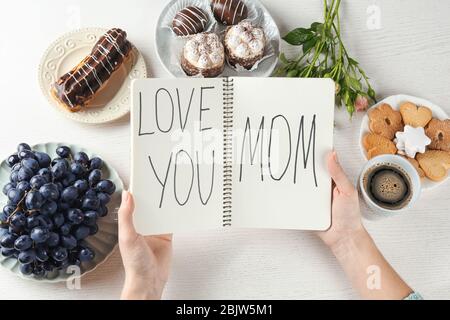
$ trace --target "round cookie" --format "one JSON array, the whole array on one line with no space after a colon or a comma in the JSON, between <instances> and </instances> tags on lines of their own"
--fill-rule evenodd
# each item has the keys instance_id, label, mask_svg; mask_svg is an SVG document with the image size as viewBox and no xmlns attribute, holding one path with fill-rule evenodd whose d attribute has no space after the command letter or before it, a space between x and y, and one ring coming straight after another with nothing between
<instances>
[{"instance_id":1,"label":"round cookie","mask_svg":"<svg viewBox=\"0 0 450 320\"><path fill-rule=\"evenodd\" d=\"M389 104L384 103L379 106L370 110L368 114L369 120L369 127L371 132L382 136L390 140L391 140L395 137L395 133L403 129L403 124L402 117L399 111L394 111Z\"/></svg>"},{"instance_id":2,"label":"round cookie","mask_svg":"<svg viewBox=\"0 0 450 320\"><path fill-rule=\"evenodd\" d=\"M426 135L431 139L431 143L428 148L432 149L446 151L450 151L450 119L442 120L432 119L428 124L425 130Z\"/></svg>"},{"instance_id":3,"label":"round cookie","mask_svg":"<svg viewBox=\"0 0 450 320\"><path fill-rule=\"evenodd\" d=\"M253 26L249 21L243 21L236 25L228 27L226 31L224 40L225 48L225 52L229 63L233 66L239 65L249 70L264 56L265 45L266 41L265 35L263 29Z\"/></svg>"},{"instance_id":4,"label":"round cookie","mask_svg":"<svg viewBox=\"0 0 450 320\"><path fill-rule=\"evenodd\" d=\"M177 13L174 18L172 24L173 31L179 36L185 36L199 33L204 31L206 26L208 22L208 17L204 11L198 7L194 6L188 6Z\"/></svg>"},{"instance_id":5,"label":"round cookie","mask_svg":"<svg viewBox=\"0 0 450 320\"><path fill-rule=\"evenodd\" d=\"M204 77L215 77L219 75L223 72L225 60L224 48L218 36L213 33L201 33L194 36L187 41L183 49L181 60L181 65L186 74L190 76L201 75Z\"/></svg>"}]
</instances>

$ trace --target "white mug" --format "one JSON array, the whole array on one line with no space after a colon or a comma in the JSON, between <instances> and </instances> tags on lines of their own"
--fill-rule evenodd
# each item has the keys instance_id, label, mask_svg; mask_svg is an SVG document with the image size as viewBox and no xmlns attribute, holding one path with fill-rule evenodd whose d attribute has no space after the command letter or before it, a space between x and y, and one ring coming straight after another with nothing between
<instances>
[{"instance_id":1,"label":"white mug","mask_svg":"<svg viewBox=\"0 0 450 320\"><path fill-rule=\"evenodd\" d=\"M369 219L376 219L404 212L413 207L417 200L419 199L421 191L421 184L420 177L417 171L411 163L402 157L397 155L385 154L387 155L380 155L373 158L368 161L363 168L360 175L358 185L363 199L364 199L371 211L363 215ZM383 207L374 202L368 194L364 186L364 177L367 172L377 166L381 166L381 165L397 167L399 169L410 179L411 196L408 202L402 208L396 209L391 209Z\"/></svg>"}]
</instances>

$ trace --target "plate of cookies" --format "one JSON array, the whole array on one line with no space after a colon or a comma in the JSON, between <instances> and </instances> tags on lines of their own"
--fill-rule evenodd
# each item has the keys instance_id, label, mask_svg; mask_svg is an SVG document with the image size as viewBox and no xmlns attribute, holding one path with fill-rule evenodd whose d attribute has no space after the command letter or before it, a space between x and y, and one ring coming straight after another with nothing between
<instances>
[{"instance_id":1,"label":"plate of cookies","mask_svg":"<svg viewBox=\"0 0 450 320\"><path fill-rule=\"evenodd\" d=\"M370 108L362 121L360 132L360 148L364 158L369 159L381 154L396 154L408 160L417 170L421 179L423 190L431 189L443 183L449 178L450 160L450 119L444 110L440 107L427 100L407 95L395 95L386 98Z\"/></svg>"},{"instance_id":2,"label":"plate of cookies","mask_svg":"<svg viewBox=\"0 0 450 320\"><path fill-rule=\"evenodd\" d=\"M62 36L52 43L42 57L38 73L41 90L52 106L69 118L73 120L85 123L103 123L113 121L127 114L130 109L130 86L133 79L147 77L146 65L143 57L136 48L127 38L127 32L118 28L107 29L99 28L85 28L72 31Z\"/></svg>"},{"instance_id":3,"label":"plate of cookies","mask_svg":"<svg viewBox=\"0 0 450 320\"><path fill-rule=\"evenodd\" d=\"M206 77L231 76L264 77L270 76L276 66L280 49L280 35L277 25L265 7L258 0L171 0L161 13L157 23L155 36L157 53L162 64L169 73L175 77Z\"/></svg>"}]
</instances>

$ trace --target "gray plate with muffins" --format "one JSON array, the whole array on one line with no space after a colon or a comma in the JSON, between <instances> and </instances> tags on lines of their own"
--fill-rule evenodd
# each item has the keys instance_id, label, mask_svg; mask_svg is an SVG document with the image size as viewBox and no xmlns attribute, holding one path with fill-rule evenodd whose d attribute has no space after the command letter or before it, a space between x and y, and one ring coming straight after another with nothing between
<instances>
[{"instance_id":1,"label":"gray plate with muffins","mask_svg":"<svg viewBox=\"0 0 450 320\"><path fill-rule=\"evenodd\" d=\"M176 77L216 77L220 76L267 77L271 75L277 64L280 47L280 36L278 28L266 8L258 0L171 0L162 11L157 23L155 39L158 57L163 65L169 73Z\"/></svg>"}]
</instances>

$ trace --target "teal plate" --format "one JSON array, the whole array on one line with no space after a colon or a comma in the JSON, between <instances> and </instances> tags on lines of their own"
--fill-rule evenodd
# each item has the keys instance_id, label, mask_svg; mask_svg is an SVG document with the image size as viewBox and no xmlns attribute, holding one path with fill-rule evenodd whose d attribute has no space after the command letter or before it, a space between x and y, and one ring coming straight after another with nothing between
<instances>
[{"instance_id":1,"label":"teal plate","mask_svg":"<svg viewBox=\"0 0 450 320\"><path fill-rule=\"evenodd\" d=\"M85 239L86 243L94 250L96 254L94 260L81 265L80 276L92 271L110 256L118 242L118 228L117 215L121 200L121 193L123 189L123 183L117 172L104 161L102 169L102 178L111 180L116 186L116 192L111 196L111 200L107 206L108 210L108 215L98 219L98 225L99 229L98 233ZM7 269L25 279L42 282L60 282L65 281L70 277L72 280L74 276L74 269L69 269L57 270L47 274L45 278L39 278L32 276L26 276L21 273L19 269L19 263L15 257L4 258L0 253L0 264L3 268ZM76 145L60 143L46 143L35 145L32 149L36 151L47 152L52 159L57 157L56 152L57 147L64 145L69 146L73 153L83 151L91 158L98 155L86 149ZM3 187L9 181L10 169L4 159L0 166L0 185ZM6 196L0 192L0 202L1 208L6 204L7 200Z\"/></svg>"}]
</instances>

